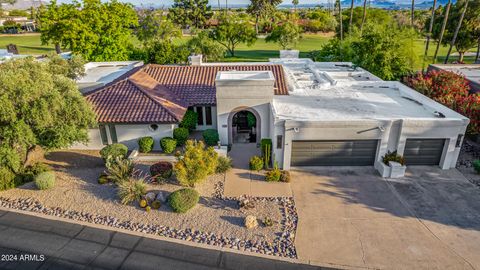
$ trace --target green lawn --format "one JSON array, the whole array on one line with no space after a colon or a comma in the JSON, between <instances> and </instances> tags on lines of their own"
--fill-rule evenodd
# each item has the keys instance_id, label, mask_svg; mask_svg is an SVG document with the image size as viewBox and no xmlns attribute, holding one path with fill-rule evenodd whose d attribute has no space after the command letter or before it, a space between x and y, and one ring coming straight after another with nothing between
<instances>
[{"instance_id":1,"label":"green lawn","mask_svg":"<svg viewBox=\"0 0 480 270\"><path fill-rule=\"evenodd\" d=\"M266 43L263 38L259 38L253 46L249 47L242 44L237 47L235 57L228 57L223 60L226 62L232 62L247 61L251 62L266 61L270 58L278 57L279 46L274 43ZM41 45L40 39L39 35L4 35L0 37L0 48L6 48L6 45L11 43L16 44L21 54L26 54L41 55L55 50L54 49L53 45ZM326 37L322 35L309 34L305 34L303 38L300 42L297 47L301 52L301 57L305 57L309 51L320 49L324 43L328 41L331 37ZM421 69L425 42L424 40L416 40L412 45L412 47L418 55L418 60L415 64L416 69ZM438 60L439 63L443 62L444 58L448 49L447 47L441 47ZM432 42L430 48L429 56L432 56L435 50L436 44ZM472 63L474 59L471 57L465 57L465 62ZM190 37L184 37L180 40L175 41L177 42L183 42ZM449 59L455 60L457 56L453 56ZM133 42L138 43L138 41Z\"/></svg>"}]
</instances>

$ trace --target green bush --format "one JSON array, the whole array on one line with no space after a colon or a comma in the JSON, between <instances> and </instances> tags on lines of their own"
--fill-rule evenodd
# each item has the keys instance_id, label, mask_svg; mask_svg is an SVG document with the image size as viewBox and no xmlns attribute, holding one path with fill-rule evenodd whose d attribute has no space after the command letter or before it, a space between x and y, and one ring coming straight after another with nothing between
<instances>
[{"instance_id":1,"label":"green bush","mask_svg":"<svg viewBox=\"0 0 480 270\"><path fill-rule=\"evenodd\" d=\"M130 178L129 180L123 181L118 184L118 195L121 199L121 203L126 205L134 201L139 201L146 193L146 191L147 187L145 182L144 179L138 179Z\"/></svg>"},{"instance_id":2,"label":"green bush","mask_svg":"<svg viewBox=\"0 0 480 270\"><path fill-rule=\"evenodd\" d=\"M208 147L206 148L204 143L200 141L198 142L191 140L187 140L184 151L177 157L178 161L174 167L174 172L179 183L184 186L194 187L198 183L206 179L208 175L215 173L217 167L218 155L212 147Z\"/></svg>"},{"instance_id":3,"label":"green bush","mask_svg":"<svg viewBox=\"0 0 480 270\"><path fill-rule=\"evenodd\" d=\"M185 114L182 120L179 125L179 127L187 128L190 131L194 130L196 128L198 120L198 114L195 112L191 110L188 110Z\"/></svg>"},{"instance_id":4,"label":"green bush","mask_svg":"<svg viewBox=\"0 0 480 270\"><path fill-rule=\"evenodd\" d=\"M152 151L154 144L154 139L151 137L143 137L138 140L139 150L139 152L143 153L147 153Z\"/></svg>"},{"instance_id":5,"label":"green bush","mask_svg":"<svg viewBox=\"0 0 480 270\"><path fill-rule=\"evenodd\" d=\"M389 165L389 162L392 161L400 163L401 165L405 165L405 160L402 156L397 154L397 151L392 151L394 152L387 151L387 152L382 158L383 163L387 165Z\"/></svg>"},{"instance_id":6,"label":"green bush","mask_svg":"<svg viewBox=\"0 0 480 270\"><path fill-rule=\"evenodd\" d=\"M278 168L274 168L266 173L265 180L268 182L276 182L280 181L282 173L281 172Z\"/></svg>"},{"instance_id":7,"label":"green bush","mask_svg":"<svg viewBox=\"0 0 480 270\"><path fill-rule=\"evenodd\" d=\"M216 146L219 140L219 135L217 130L215 129L208 129L204 131L203 131L202 135L205 142L208 146Z\"/></svg>"},{"instance_id":8,"label":"green bush","mask_svg":"<svg viewBox=\"0 0 480 270\"><path fill-rule=\"evenodd\" d=\"M177 145L177 141L173 138L169 137L165 137L160 140L160 144L163 151L163 152L168 154L172 153L175 149Z\"/></svg>"},{"instance_id":9,"label":"green bush","mask_svg":"<svg viewBox=\"0 0 480 270\"><path fill-rule=\"evenodd\" d=\"M156 200L151 203L151 207L154 209L159 209L161 206L161 202L158 200Z\"/></svg>"},{"instance_id":10,"label":"green bush","mask_svg":"<svg viewBox=\"0 0 480 270\"><path fill-rule=\"evenodd\" d=\"M160 161L150 166L150 174L152 178L159 182L161 182L171 177L172 176L173 168L173 164L167 161Z\"/></svg>"},{"instance_id":11,"label":"green bush","mask_svg":"<svg viewBox=\"0 0 480 270\"><path fill-rule=\"evenodd\" d=\"M291 177L290 172L285 170L281 170L281 175L280 180L281 182L285 182L287 183L291 182Z\"/></svg>"},{"instance_id":12,"label":"green bush","mask_svg":"<svg viewBox=\"0 0 480 270\"><path fill-rule=\"evenodd\" d=\"M180 146L183 146L188 139L189 134L189 130L187 128L183 128L179 127L181 128L175 128L173 131L173 138L178 142L176 143Z\"/></svg>"},{"instance_id":13,"label":"green bush","mask_svg":"<svg viewBox=\"0 0 480 270\"><path fill-rule=\"evenodd\" d=\"M43 163L36 163L34 164L26 167L21 173L17 174L16 178L18 183L22 184L34 181L35 177L41 173L49 171L51 171L51 168L47 165Z\"/></svg>"},{"instance_id":14,"label":"green bush","mask_svg":"<svg viewBox=\"0 0 480 270\"><path fill-rule=\"evenodd\" d=\"M116 144L111 144L104 147L100 152L100 154L104 161L108 162L106 161L113 159L113 160L117 158L117 157L126 158L128 150L127 146L123 145L124 144L114 143Z\"/></svg>"},{"instance_id":15,"label":"green bush","mask_svg":"<svg viewBox=\"0 0 480 270\"><path fill-rule=\"evenodd\" d=\"M5 190L6 190L17 187L16 186L15 177L15 174L8 168L4 167L0 167L0 191Z\"/></svg>"},{"instance_id":16,"label":"green bush","mask_svg":"<svg viewBox=\"0 0 480 270\"><path fill-rule=\"evenodd\" d=\"M259 171L263 168L264 164L263 160L262 158L257 156L253 156L250 160L249 164L250 170Z\"/></svg>"},{"instance_id":17,"label":"green bush","mask_svg":"<svg viewBox=\"0 0 480 270\"><path fill-rule=\"evenodd\" d=\"M108 175L105 173L101 173L98 179L98 183L101 185L102 185L106 184L110 182L108 178Z\"/></svg>"},{"instance_id":18,"label":"green bush","mask_svg":"<svg viewBox=\"0 0 480 270\"><path fill-rule=\"evenodd\" d=\"M119 157L118 156L115 160L111 160L107 161L106 168L106 178L110 181L114 183L119 183L127 180L133 175L134 169L134 164L132 160L127 159Z\"/></svg>"},{"instance_id":19,"label":"green bush","mask_svg":"<svg viewBox=\"0 0 480 270\"><path fill-rule=\"evenodd\" d=\"M52 171L47 171L49 172L45 172L41 173L35 177L35 184L38 189L42 190L46 190L54 187L55 183L55 173Z\"/></svg>"},{"instance_id":20,"label":"green bush","mask_svg":"<svg viewBox=\"0 0 480 270\"><path fill-rule=\"evenodd\" d=\"M261 145L262 155L264 163L265 169L268 169L269 166L271 161L272 147L272 140L268 138L263 138L265 139L261 139Z\"/></svg>"},{"instance_id":21,"label":"green bush","mask_svg":"<svg viewBox=\"0 0 480 270\"><path fill-rule=\"evenodd\" d=\"M219 155L216 169L216 173L224 173L231 169L232 165L232 161L231 158L222 156L220 156Z\"/></svg>"},{"instance_id":22,"label":"green bush","mask_svg":"<svg viewBox=\"0 0 480 270\"><path fill-rule=\"evenodd\" d=\"M480 174L480 160L476 160L472 162L472 164L476 172Z\"/></svg>"},{"instance_id":23,"label":"green bush","mask_svg":"<svg viewBox=\"0 0 480 270\"><path fill-rule=\"evenodd\" d=\"M199 199L199 194L196 190L188 188L184 188L186 189L181 189L174 192L170 194L168 198L168 202L173 211L179 213L184 213L191 209L192 208L198 203Z\"/></svg>"}]
</instances>

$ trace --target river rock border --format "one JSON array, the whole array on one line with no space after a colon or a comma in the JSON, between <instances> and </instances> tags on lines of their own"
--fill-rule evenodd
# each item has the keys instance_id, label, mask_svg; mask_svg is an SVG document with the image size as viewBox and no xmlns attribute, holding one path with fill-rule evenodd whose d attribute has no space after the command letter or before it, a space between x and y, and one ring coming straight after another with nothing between
<instances>
[{"instance_id":1,"label":"river rock border","mask_svg":"<svg viewBox=\"0 0 480 270\"><path fill-rule=\"evenodd\" d=\"M151 234L213 246L230 248L238 250L289 258L297 258L294 242L296 229L298 221L298 217L293 199L288 197L268 198L248 198L253 201L268 201L278 203L282 210L282 220L280 221L284 232L276 238L273 242L245 240L230 237L226 237L196 230L188 229L184 230L172 228L167 226L135 223L134 222L121 220L111 216L94 215L89 213L63 209L59 207L45 207L38 201L31 198L19 198L13 199L0 197L0 207L33 212L58 217L67 218L72 220L86 222L149 234ZM223 198L223 183L219 181L218 185L219 192L215 189L215 197L216 195L225 200L238 200L238 198Z\"/></svg>"}]
</instances>

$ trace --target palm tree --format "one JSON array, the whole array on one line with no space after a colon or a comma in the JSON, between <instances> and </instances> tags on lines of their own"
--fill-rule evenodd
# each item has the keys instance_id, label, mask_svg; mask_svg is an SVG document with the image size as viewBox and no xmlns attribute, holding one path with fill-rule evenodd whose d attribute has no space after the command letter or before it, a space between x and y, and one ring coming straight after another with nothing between
<instances>
[{"instance_id":1,"label":"palm tree","mask_svg":"<svg viewBox=\"0 0 480 270\"><path fill-rule=\"evenodd\" d=\"M433 4L431 17L430 20L429 30L427 34L426 46L423 61L423 66L422 71L424 68L425 61L428 56L429 44L433 29L435 15L436 5L437 0L434 0Z\"/></svg>"},{"instance_id":2,"label":"palm tree","mask_svg":"<svg viewBox=\"0 0 480 270\"><path fill-rule=\"evenodd\" d=\"M340 40L343 40L343 26L342 13L341 0L338 0L339 13L340 29Z\"/></svg>"},{"instance_id":3,"label":"palm tree","mask_svg":"<svg viewBox=\"0 0 480 270\"><path fill-rule=\"evenodd\" d=\"M296 14L297 11L297 7L299 3L299 0L292 0L292 4L294 5L294 10Z\"/></svg>"},{"instance_id":4,"label":"palm tree","mask_svg":"<svg viewBox=\"0 0 480 270\"><path fill-rule=\"evenodd\" d=\"M439 38L435 52L433 60L434 65L435 64L437 59L438 52L442 42L446 26L448 19L449 13L451 6L451 0L449 0L446 7L445 16L443 21L441 30Z\"/></svg>"},{"instance_id":5,"label":"palm tree","mask_svg":"<svg viewBox=\"0 0 480 270\"><path fill-rule=\"evenodd\" d=\"M353 20L354 3L355 0L351 0L350 12L349 25L349 33L351 33Z\"/></svg>"},{"instance_id":6,"label":"palm tree","mask_svg":"<svg viewBox=\"0 0 480 270\"><path fill-rule=\"evenodd\" d=\"M363 28L366 20L367 12L367 0L364 0L363 11L362 23L361 24L360 30L361 34L363 32Z\"/></svg>"},{"instance_id":7,"label":"palm tree","mask_svg":"<svg viewBox=\"0 0 480 270\"><path fill-rule=\"evenodd\" d=\"M411 9L411 25L413 28L414 24L414 18L415 4L415 0L412 0Z\"/></svg>"},{"instance_id":8,"label":"palm tree","mask_svg":"<svg viewBox=\"0 0 480 270\"><path fill-rule=\"evenodd\" d=\"M478 63L480 59L480 38L479 36L478 41L477 51L476 54L475 63Z\"/></svg>"},{"instance_id":9,"label":"palm tree","mask_svg":"<svg viewBox=\"0 0 480 270\"><path fill-rule=\"evenodd\" d=\"M453 47L455 45L459 30L460 30L466 11L468 7L468 4L469 0L466 0L465 5L463 10L459 21L455 30L454 35L450 43L450 46L444 62L444 64L447 64L450 55Z\"/></svg>"}]
</instances>

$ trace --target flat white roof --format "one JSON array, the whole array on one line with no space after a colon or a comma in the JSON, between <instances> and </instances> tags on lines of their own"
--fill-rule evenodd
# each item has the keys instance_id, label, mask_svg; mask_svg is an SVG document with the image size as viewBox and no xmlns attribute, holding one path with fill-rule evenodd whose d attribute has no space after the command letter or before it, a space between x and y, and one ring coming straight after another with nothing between
<instances>
[{"instance_id":1,"label":"flat white roof","mask_svg":"<svg viewBox=\"0 0 480 270\"><path fill-rule=\"evenodd\" d=\"M77 84L82 92L87 92L95 89L111 82L123 75L134 68L139 66L143 66L143 61L122 61L120 62L92 62L85 64L85 69L86 75L81 78L77 79Z\"/></svg>"},{"instance_id":2,"label":"flat white roof","mask_svg":"<svg viewBox=\"0 0 480 270\"><path fill-rule=\"evenodd\" d=\"M356 68L350 63L340 63L326 62L318 63L303 59L285 60L279 59L272 62L283 64L289 86L289 96L275 96L273 100L273 108L275 116L278 120L312 121L359 120L410 119L466 119L466 118L444 106L422 95L416 91L398 82L387 82L360 68Z\"/></svg>"},{"instance_id":3,"label":"flat white roof","mask_svg":"<svg viewBox=\"0 0 480 270\"><path fill-rule=\"evenodd\" d=\"M274 80L273 72L269 71L221 71L217 73L216 81L217 80L270 80Z\"/></svg>"}]
</instances>

